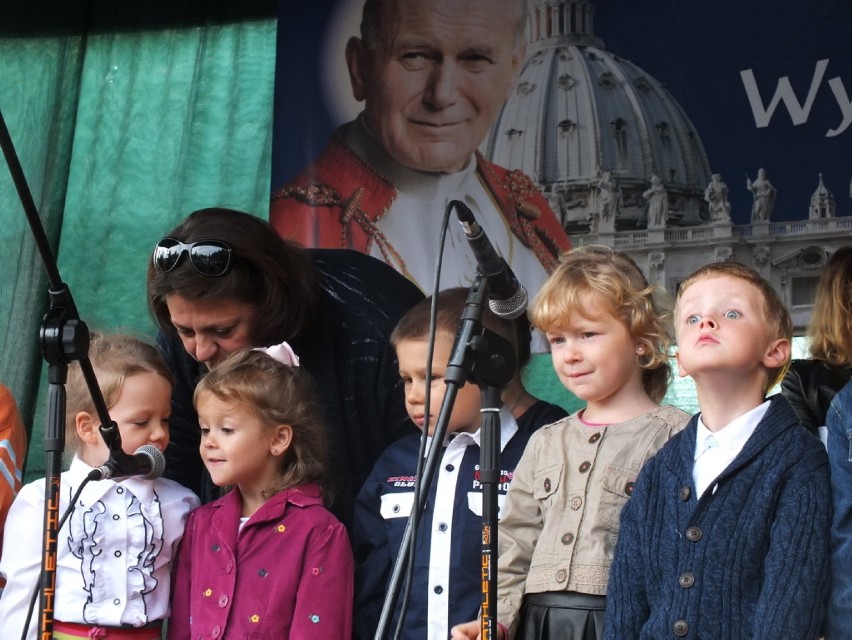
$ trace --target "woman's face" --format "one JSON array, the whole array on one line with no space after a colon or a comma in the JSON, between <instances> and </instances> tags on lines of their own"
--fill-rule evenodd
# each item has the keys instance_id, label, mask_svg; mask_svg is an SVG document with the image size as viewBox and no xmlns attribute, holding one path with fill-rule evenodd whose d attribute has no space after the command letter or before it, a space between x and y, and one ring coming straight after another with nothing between
<instances>
[{"instance_id":1,"label":"woman's face","mask_svg":"<svg viewBox=\"0 0 852 640\"><path fill-rule=\"evenodd\" d=\"M253 305L232 300L211 300L203 299L189 300L177 294L170 294L166 299L171 321L186 351L196 360L212 368L229 354L244 348L258 346L253 343L252 332L257 308Z\"/></svg>"}]
</instances>

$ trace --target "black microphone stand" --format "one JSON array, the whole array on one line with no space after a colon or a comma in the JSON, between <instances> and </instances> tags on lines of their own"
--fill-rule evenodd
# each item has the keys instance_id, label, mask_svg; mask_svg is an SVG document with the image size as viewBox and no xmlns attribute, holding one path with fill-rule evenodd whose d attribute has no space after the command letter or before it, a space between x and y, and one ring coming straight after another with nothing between
<instances>
[{"instance_id":1,"label":"black microphone stand","mask_svg":"<svg viewBox=\"0 0 852 640\"><path fill-rule=\"evenodd\" d=\"M500 424L501 390L514 376L517 365L516 356L509 341L481 326L483 307L487 304L488 278L478 274L468 294L444 377L447 388L437 420L431 444L415 494L416 498L411 515L423 513L433 477L442 453L442 446L458 391L468 380L481 388L483 421L480 440L480 478L483 493L482 552L482 640L497 638L496 633L492 634L496 621L496 582L498 487L500 471ZM398 596L414 534L411 525L413 517L409 518L392 573L374 640L383 640Z\"/></svg>"},{"instance_id":2,"label":"black microphone stand","mask_svg":"<svg viewBox=\"0 0 852 640\"><path fill-rule=\"evenodd\" d=\"M61 279L58 269L4 119L0 111L0 144L48 276L49 286L50 308L44 317L40 331L40 345L43 356L48 365L49 399L44 441L45 461L45 494L43 551L40 583L40 638L51 638L53 633L53 618L56 575L56 558L59 515L62 456L65 443L65 426L67 366L74 360L78 360L101 422L100 431L112 454L122 451L119 431L116 424L111 420L88 356L89 334L86 324L81 321L69 289Z\"/></svg>"}]
</instances>

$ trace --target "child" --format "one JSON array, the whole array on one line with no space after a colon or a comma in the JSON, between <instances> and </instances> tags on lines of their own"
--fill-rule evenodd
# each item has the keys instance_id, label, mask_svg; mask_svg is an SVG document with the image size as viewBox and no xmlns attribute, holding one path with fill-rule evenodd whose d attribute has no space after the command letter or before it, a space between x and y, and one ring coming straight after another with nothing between
<instances>
[{"instance_id":1,"label":"child","mask_svg":"<svg viewBox=\"0 0 852 640\"><path fill-rule=\"evenodd\" d=\"M450 625L475 617L481 603L482 519L482 492L477 476L480 458L481 395L479 386L469 383L459 388L447 428L448 442L432 482L417 541L412 594L401 638L416 639L447 639ZM390 446L379 459L356 501L353 542L357 560L356 581L355 637L372 640L375 635L391 573L414 502L414 486L421 436L415 433ZM443 378L468 294L467 288L454 288L438 293L429 418L424 415L425 391L431 299L418 303L402 318L391 335L405 389L405 406L413 422L432 437L447 387ZM500 410L501 442L501 482L498 486L498 503L502 503L515 466L533 430L563 417L566 411L528 395L517 375L504 392L505 406ZM514 322L500 318L484 307L481 325L507 340L523 360L529 352L530 325L524 320L525 337ZM389 628L396 629L397 611Z\"/></svg>"},{"instance_id":2,"label":"child","mask_svg":"<svg viewBox=\"0 0 852 640\"><path fill-rule=\"evenodd\" d=\"M675 313L679 370L695 380L700 413L645 466L624 513L608 594L606 637L619 640L665 637L807 639L818 638L829 577L828 546L831 511L827 456L823 445L802 426L787 400L778 394L768 401L764 394L778 382L789 362L792 325L788 312L770 284L751 268L730 261L700 267L680 285Z\"/></svg>"},{"instance_id":3,"label":"child","mask_svg":"<svg viewBox=\"0 0 852 640\"><path fill-rule=\"evenodd\" d=\"M58 533L53 617L55 638L117 637L138 640L160 640L162 623L169 615L171 559L181 538L188 513L199 504L196 495L171 480L128 477L120 481L110 479L88 482L79 497L75 509ZM169 417L171 410L171 375L154 347L129 336L93 334L88 354L112 420L117 424L124 452L131 454L144 444L162 451L169 442ZM14 501L7 520L0 571L8 581L0 602L3 638L21 638L31 598L39 580L42 556L45 485L43 479L25 485ZM62 472L59 514L64 515L72 497L94 467L104 464L111 457L99 430L100 422L78 363L70 364L66 390L66 439L69 450L75 452L68 471ZM37 602L27 636L36 639L39 614Z\"/></svg>"},{"instance_id":4,"label":"child","mask_svg":"<svg viewBox=\"0 0 852 640\"><path fill-rule=\"evenodd\" d=\"M852 577L848 568L852 559L852 454L852 380L835 395L829 407L826 423L828 432L827 449L829 458L833 513L831 536L831 566L844 569L831 572L831 584L826 616L825 640L846 640L852 636Z\"/></svg>"},{"instance_id":5,"label":"child","mask_svg":"<svg viewBox=\"0 0 852 640\"><path fill-rule=\"evenodd\" d=\"M588 639L601 637L608 575L618 531L620 511L632 493L634 482L644 462L688 422L688 415L674 407L659 407L669 380L667 317L654 301L655 290L628 256L605 247L584 247L563 254L559 265L532 302L530 313L533 324L545 332L551 347L554 368L563 384L587 405L577 413L534 434L518 464L506 501L506 513L499 527L499 547L497 616L499 637ZM453 638L479 638L479 620L453 628Z\"/></svg>"},{"instance_id":6,"label":"child","mask_svg":"<svg viewBox=\"0 0 852 640\"><path fill-rule=\"evenodd\" d=\"M0 383L0 547L2 547L3 527L10 507L15 496L21 487L22 479L22 468L26 458L27 444L27 437L25 428L14 397L9 389ZM4 582L0 578L0 591Z\"/></svg>"},{"instance_id":7,"label":"child","mask_svg":"<svg viewBox=\"0 0 852 640\"><path fill-rule=\"evenodd\" d=\"M307 373L291 365L298 362L285 344L264 351L252 350L235 352L200 380L193 397L201 429L200 454L215 486L234 486L225 496L194 511L188 522L175 577L173 611L168 630L169 639L208 638L349 638L351 633L353 563L346 528L324 507L322 490L326 482L326 432L312 381Z\"/></svg>"}]
</instances>

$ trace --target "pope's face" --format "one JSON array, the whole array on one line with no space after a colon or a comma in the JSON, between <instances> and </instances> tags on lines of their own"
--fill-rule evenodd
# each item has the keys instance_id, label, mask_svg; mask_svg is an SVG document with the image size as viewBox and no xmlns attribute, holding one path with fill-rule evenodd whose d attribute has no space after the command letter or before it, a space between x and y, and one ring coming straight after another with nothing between
<instances>
[{"instance_id":1,"label":"pope's face","mask_svg":"<svg viewBox=\"0 0 852 640\"><path fill-rule=\"evenodd\" d=\"M496 119L513 86L524 58L524 45L517 33L518 0L399 0L384 4L381 35L376 47L356 39L350 40L347 55L355 98L366 102L364 109L367 125L387 153L403 166L420 171L450 173L463 168Z\"/></svg>"}]
</instances>

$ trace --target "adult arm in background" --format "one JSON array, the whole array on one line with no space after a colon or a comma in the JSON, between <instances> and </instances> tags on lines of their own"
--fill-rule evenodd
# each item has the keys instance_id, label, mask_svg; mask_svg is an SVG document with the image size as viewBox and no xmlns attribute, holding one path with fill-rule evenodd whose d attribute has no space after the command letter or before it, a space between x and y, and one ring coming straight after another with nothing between
<instances>
[{"instance_id":1,"label":"adult arm in background","mask_svg":"<svg viewBox=\"0 0 852 640\"><path fill-rule=\"evenodd\" d=\"M291 344L301 359L301 364L315 378L330 434L332 479L335 499L329 508L348 528L351 524L353 507L357 494L382 452L400 437L418 432L405 411L403 386L394 349L389 340L391 332L404 313L424 296L413 283L380 260L352 250L309 249L310 253L320 272L322 292L318 320Z\"/></svg>"},{"instance_id":2,"label":"adult arm in background","mask_svg":"<svg viewBox=\"0 0 852 640\"><path fill-rule=\"evenodd\" d=\"M803 425L811 434L818 435L818 428L825 426L828 409L834 396L852 377L852 367L838 368L828 366L824 361L809 359L793 360L780 385L781 393L790 403Z\"/></svg>"},{"instance_id":3,"label":"adult arm in background","mask_svg":"<svg viewBox=\"0 0 852 640\"><path fill-rule=\"evenodd\" d=\"M3 532L6 517L13 501L22 484L23 465L26 458L27 448L26 431L14 397L8 388L0 383L0 548L2 548Z\"/></svg>"},{"instance_id":4,"label":"adult arm in background","mask_svg":"<svg viewBox=\"0 0 852 640\"><path fill-rule=\"evenodd\" d=\"M845 640L852 637L852 572L849 568L852 564L852 382L849 382L835 397L828 411L827 420L828 439L827 446L829 461L833 515L830 544L832 574L825 633L826 640Z\"/></svg>"}]
</instances>

